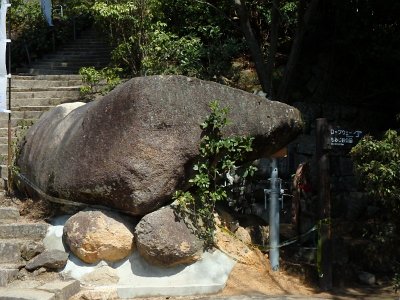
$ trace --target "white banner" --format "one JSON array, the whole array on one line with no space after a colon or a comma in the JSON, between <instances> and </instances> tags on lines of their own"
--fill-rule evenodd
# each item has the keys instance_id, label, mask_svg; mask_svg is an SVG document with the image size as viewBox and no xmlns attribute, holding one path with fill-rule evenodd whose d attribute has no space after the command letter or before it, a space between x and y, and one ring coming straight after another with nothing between
<instances>
[{"instance_id":1,"label":"white banner","mask_svg":"<svg viewBox=\"0 0 400 300\"><path fill-rule=\"evenodd\" d=\"M0 112L11 113L7 108L7 93L8 77L6 65L6 50L8 39L7 41L6 25L6 21L7 9L10 5L7 0L1 0L0 19Z\"/></svg>"},{"instance_id":2,"label":"white banner","mask_svg":"<svg viewBox=\"0 0 400 300\"><path fill-rule=\"evenodd\" d=\"M52 17L52 4L51 0L41 0L41 9L44 16L49 26L53 26Z\"/></svg>"}]
</instances>

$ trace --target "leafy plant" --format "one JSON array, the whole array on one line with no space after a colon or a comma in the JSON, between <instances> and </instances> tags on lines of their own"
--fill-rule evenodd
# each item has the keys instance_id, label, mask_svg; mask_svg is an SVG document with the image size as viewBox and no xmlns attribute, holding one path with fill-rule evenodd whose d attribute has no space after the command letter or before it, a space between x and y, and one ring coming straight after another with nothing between
<instances>
[{"instance_id":1,"label":"leafy plant","mask_svg":"<svg viewBox=\"0 0 400 300\"><path fill-rule=\"evenodd\" d=\"M81 95L85 98L93 99L95 94L101 94L103 95L109 92L121 83L121 79L118 74L123 70L120 68L114 68L106 67L100 70L97 70L93 67L82 67L79 71L79 73L82 77L82 81L84 84L80 89Z\"/></svg>"},{"instance_id":2,"label":"leafy plant","mask_svg":"<svg viewBox=\"0 0 400 300\"><path fill-rule=\"evenodd\" d=\"M252 147L253 137L223 137L221 130L228 124L227 113L228 115L228 108L220 108L219 104L216 100L210 103L211 113L201 125L203 132L203 137L200 144L200 155L197 163L193 166L194 176L188 181L192 184L192 188L188 191L177 191L173 198L177 204L176 209L190 220L190 225L198 236L204 240L206 246L212 246L214 241L215 219L214 220L215 206L217 201L226 201L231 188L231 183L227 179L227 175L234 171L239 163L243 161L246 154L252 151ZM246 169L245 177L254 175L256 168L251 166Z\"/></svg>"},{"instance_id":3,"label":"leafy plant","mask_svg":"<svg viewBox=\"0 0 400 300\"><path fill-rule=\"evenodd\" d=\"M202 45L199 38L188 36L178 37L177 35L170 33L165 30L167 25L163 23L158 22L148 36L148 43L142 46L142 50L143 56L142 65L144 73L148 75L159 74L179 74L193 76L198 76L202 68L201 61L201 49Z\"/></svg>"},{"instance_id":4,"label":"leafy plant","mask_svg":"<svg viewBox=\"0 0 400 300\"><path fill-rule=\"evenodd\" d=\"M397 219L400 214L400 135L394 130L388 130L384 135L382 140L376 140L370 136L365 137L350 151L355 164L355 169L361 180L366 191L386 208L393 218L393 220Z\"/></svg>"},{"instance_id":5,"label":"leafy plant","mask_svg":"<svg viewBox=\"0 0 400 300\"><path fill-rule=\"evenodd\" d=\"M366 233L364 236L372 242L368 249L368 253L373 259L369 261L377 261L380 266L384 266L388 269L393 268L393 261L400 255L398 245L400 241L399 236L400 228L400 135L395 130L388 130L380 141L369 136L364 137L351 151L355 166L356 173L357 173L365 190L371 197L374 201L376 206L380 207L382 212L375 216L375 221L371 224L366 224ZM395 279L395 288L399 288L399 276L397 272ZM382 255L382 249L385 249L385 255ZM378 262L376 258L381 259Z\"/></svg>"}]
</instances>

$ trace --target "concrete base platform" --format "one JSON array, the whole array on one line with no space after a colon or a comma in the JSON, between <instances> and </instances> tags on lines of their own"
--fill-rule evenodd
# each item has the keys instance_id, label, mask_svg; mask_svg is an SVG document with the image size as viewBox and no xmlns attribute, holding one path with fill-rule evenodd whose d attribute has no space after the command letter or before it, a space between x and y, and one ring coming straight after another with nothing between
<instances>
[{"instance_id":1,"label":"concrete base platform","mask_svg":"<svg viewBox=\"0 0 400 300\"><path fill-rule=\"evenodd\" d=\"M103 289L106 287L117 292L119 298L124 299L137 297L160 296L184 296L216 293L224 288L229 275L236 262L218 250L213 251L203 253L202 259L194 264L169 268L165 268L154 266L149 264L135 251L129 258L117 263L107 263L103 261L92 265L86 264L71 254L66 266L63 271L63 274L78 280L83 280L84 276L103 266L107 265L115 270L120 280L115 284L97 286L92 286L93 289ZM65 217L54 221L56 225L50 228L44 242L46 248L51 249L63 247L61 240L62 225L66 219Z\"/></svg>"}]
</instances>

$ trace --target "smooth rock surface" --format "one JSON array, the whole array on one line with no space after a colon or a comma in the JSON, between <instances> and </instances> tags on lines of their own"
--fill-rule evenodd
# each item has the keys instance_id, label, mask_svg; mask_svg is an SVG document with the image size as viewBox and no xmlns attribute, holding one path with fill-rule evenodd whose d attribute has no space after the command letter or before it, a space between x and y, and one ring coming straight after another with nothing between
<instances>
[{"instance_id":1,"label":"smooth rock surface","mask_svg":"<svg viewBox=\"0 0 400 300\"><path fill-rule=\"evenodd\" d=\"M82 211L70 217L65 224L64 229L64 241L75 255L83 261L87 263L95 263L101 260L116 262L130 255L134 248L133 226L119 216L118 214L104 211L89 210L87 211Z\"/></svg>"},{"instance_id":2,"label":"smooth rock surface","mask_svg":"<svg viewBox=\"0 0 400 300\"><path fill-rule=\"evenodd\" d=\"M215 83L182 76L150 76L135 78L121 85L101 100L85 104L71 104L59 106L43 115L29 130L21 146L21 154L18 161L21 173L44 192L52 196L79 202L102 205L117 208L136 215L144 215L157 209L170 200L173 192L178 189L184 189L183 185L191 175L191 167L198 154L198 148L202 132L199 126L210 113L209 103L214 100L218 100L222 107L230 107L229 118L231 122L224 132L225 136L233 135L254 136L254 151L249 159L267 156L286 145L299 134L303 125L299 111L293 107L242 91Z\"/></svg>"},{"instance_id":3,"label":"smooth rock surface","mask_svg":"<svg viewBox=\"0 0 400 300\"><path fill-rule=\"evenodd\" d=\"M203 243L198 239L181 219L176 214L172 208L168 206L146 215L141 220L135 228L135 238L138 251L143 258L151 264L169 267L181 264L190 264L200 259L203 251Z\"/></svg>"}]
</instances>

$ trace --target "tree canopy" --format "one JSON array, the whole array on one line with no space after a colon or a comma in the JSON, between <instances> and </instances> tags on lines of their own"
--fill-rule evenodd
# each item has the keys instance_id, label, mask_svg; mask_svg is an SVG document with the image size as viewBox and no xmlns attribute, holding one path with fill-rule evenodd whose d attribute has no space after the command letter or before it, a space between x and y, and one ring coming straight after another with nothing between
<instances>
[{"instance_id":1,"label":"tree canopy","mask_svg":"<svg viewBox=\"0 0 400 300\"><path fill-rule=\"evenodd\" d=\"M93 21L112 45L112 57L114 66L121 67L130 76L157 74L182 74L220 82L237 87L240 71L246 68L256 70L259 85L247 88L263 90L272 99L289 103L296 101L329 102L347 103L399 111L399 87L396 80L400 57L398 16L400 12L400 4L394 0L388 0L383 3L376 0L331 1L325 0L225 0L219 1L187 0L53 0L53 6L64 5L64 20L84 18ZM18 35L16 46L22 40L29 44L31 53L42 44L29 41L28 36L39 36L36 40L49 41L48 37L40 38L38 33L32 35L32 31L45 31L36 7L32 2L14 1L12 10L16 31L30 33L25 35ZM63 19L56 15L56 31L66 33L67 29L57 29ZM26 57L22 43L17 51L20 57Z\"/></svg>"}]
</instances>

